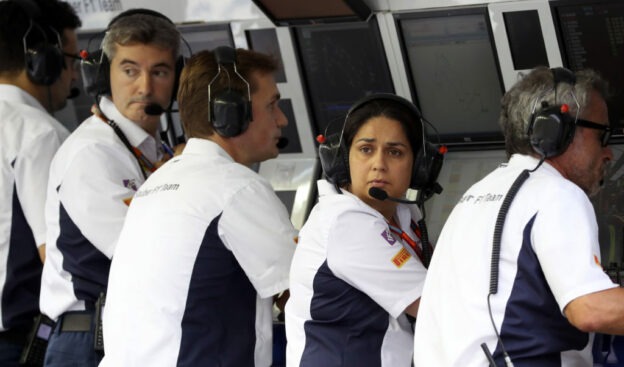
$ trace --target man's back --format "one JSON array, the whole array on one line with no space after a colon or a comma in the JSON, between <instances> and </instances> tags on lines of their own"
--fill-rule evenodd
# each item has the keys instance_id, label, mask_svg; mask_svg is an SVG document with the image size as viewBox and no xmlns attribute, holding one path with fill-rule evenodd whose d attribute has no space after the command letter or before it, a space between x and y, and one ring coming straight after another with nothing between
<instances>
[{"instance_id":1,"label":"man's back","mask_svg":"<svg viewBox=\"0 0 624 367\"><path fill-rule=\"evenodd\" d=\"M0 214L0 265L0 279L2 283L2 293L0 331L15 327L21 330L30 328L33 318L38 312L38 301L42 263L37 250L37 245L45 243L45 224L43 215L49 164L54 153L68 134L67 130L57 121L52 118L35 99L24 91L14 86L0 84Z\"/></svg>"},{"instance_id":2,"label":"man's back","mask_svg":"<svg viewBox=\"0 0 624 367\"><path fill-rule=\"evenodd\" d=\"M490 299L493 318L508 353L516 366L565 366L590 365L589 335L573 327L562 315L563 307L589 289L600 290L613 287L592 257L600 254L595 231L596 224L590 202L581 190L546 163L537 171L532 173L513 201L506 219L501 244L498 291ZM522 169L533 169L538 160L525 156L513 156L508 166L499 168L466 192L452 212L440 236L425 285L415 332L415 366L485 366L487 361L480 345L485 342L497 362L502 365L501 348L491 323L487 303L490 281L490 263L495 220L507 191ZM568 265L575 264L573 271Z\"/></svg>"},{"instance_id":3,"label":"man's back","mask_svg":"<svg viewBox=\"0 0 624 367\"><path fill-rule=\"evenodd\" d=\"M271 312L272 296L287 287L287 271L295 245L285 242L295 235L285 209L266 181L248 168L236 163L217 145L207 140L191 139L182 155L171 160L150 177L136 194L128 213L111 268L104 325L105 355L103 366L130 365L172 365L177 364L238 366L269 365L271 358Z\"/></svg>"}]
</instances>

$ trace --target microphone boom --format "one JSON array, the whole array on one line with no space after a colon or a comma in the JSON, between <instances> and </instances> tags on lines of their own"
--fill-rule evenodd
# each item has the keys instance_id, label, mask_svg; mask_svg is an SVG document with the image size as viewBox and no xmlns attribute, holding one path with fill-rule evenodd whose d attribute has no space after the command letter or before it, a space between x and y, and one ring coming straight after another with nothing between
<instances>
[{"instance_id":1,"label":"microphone boom","mask_svg":"<svg viewBox=\"0 0 624 367\"><path fill-rule=\"evenodd\" d=\"M384 190L377 187L371 187L368 192L370 196L378 200L382 201L387 200L405 204L418 204L418 200L410 200L399 198L392 197L388 196L387 192Z\"/></svg>"}]
</instances>

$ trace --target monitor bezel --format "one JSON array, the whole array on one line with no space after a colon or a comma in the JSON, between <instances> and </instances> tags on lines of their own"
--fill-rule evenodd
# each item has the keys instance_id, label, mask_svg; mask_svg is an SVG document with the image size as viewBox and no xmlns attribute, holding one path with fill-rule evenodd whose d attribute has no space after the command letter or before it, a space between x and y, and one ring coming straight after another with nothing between
<instances>
[{"instance_id":1,"label":"monitor bezel","mask_svg":"<svg viewBox=\"0 0 624 367\"><path fill-rule=\"evenodd\" d=\"M561 56L563 67L570 68L570 61L567 54L562 32L562 28L558 11L561 6L570 6L591 5L591 6L607 4L613 4L624 5L620 0L551 0L549 3L559 49ZM609 145L614 144L619 144L624 143L624 128L616 126L610 140ZM610 114L610 122L613 127L613 121ZM620 117L624 120L624 115Z\"/></svg>"},{"instance_id":2,"label":"monitor bezel","mask_svg":"<svg viewBox=\"0 0 624 367\"><path fill-rule=\"evenodd\" d=\"M301 44L300 46L301 30L310 27L322 27L323 25L314 26L308 25L304 25L291 28L291 35L294 45L298 69L300 73L303 86L304 95L309 109L309 114L311 118L311 129L314 136L326 133L327 127L322 130L322 124L319 123L321 116L318 116L317 107L313 99L310 85L309 76L305 70ZM388 58L385 52L383 40L380 32L379 23L375 17L373 17L365 22L350 23L349 27L355 27L363 24L370 28L372 27L375 34L375 40L379 45L382 53L381 58L386 68L389 83L392 89L389 93L396 93L396 87L393 80ZM337 25L324 25L333 28ZM371 22L375 23L371 26ZM363 94L360 98L364 98Z\"/></svg>"},{"instance_id":3,"label":"monitor bezel","mask_svg":"<svg viewBox=\"0 0 624 367\"><path fill-rule=\"evenodd\" d=\"M501 95L505 94L505 87L495 42L488 10L486 6L471 6L454 8L403 12L394 14L394 18L400 45L402 58L408 78L408 83L412 100L420 109L417 89L415 85L413 73L408 55L405 36L401 24L402 21L415 19L451 17L469 15L482 15L487 25L488 38L494 59ZM452 150L504 149L504 138L502 130L498 126L498 121L496 121L497 130L472 134L460 133L443 133L437 134L428 129L428 138L433 142L438 142L445 145ZM435 125L435 120L431 122Z\"/></svg>"},{"instance_id":4,"label":"monitor bezel","mask_svg":"<svg viewBox=\"0 0 624 367\"><path fill-rule=\"evenodd\" d=\"M277 17L265 4L262 0L251 0L267 17L272 22L277 26L293 26L314 24L335 23L343 22L366 21L373 15L372 9L362 0L341 0L353 13L353 15L347 16L342 15L330 16L312 16L305 18L292 18L288 17L282 18ZM313 0L300 0L303 1L315 1Z\"/></svg>"}]
</instances>

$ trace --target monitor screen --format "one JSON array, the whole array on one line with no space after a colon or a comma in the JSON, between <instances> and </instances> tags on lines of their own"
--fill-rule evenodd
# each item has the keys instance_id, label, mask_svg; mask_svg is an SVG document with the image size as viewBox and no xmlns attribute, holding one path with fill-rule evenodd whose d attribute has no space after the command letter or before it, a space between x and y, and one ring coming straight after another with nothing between
<instances>
[{"instance_id":1,"label":"monitor screen","mask_svg":"<svg viewBox=\"0 0 624 367\"><path fill-rule=\"evenodd\" d=\"M246 30L245 33L250 49L259 52L272 56L279 64L279 68L275 74L274 73L276 82L281 83L287 82L286 75L284 70L283 63L276 30L275 28L269 28L267 29L254 29Z\"/></svg>"},{"instance_id":2,"label":"monitor screen","mask_svg":"<svg viewBox=\"0 0 624 367\"><path fill-rule=\"evenodd\" d=\"M537 9L522 11L512 11L503 13L504 22L510 48L514 69L518 70L525 69L531 69L537 66L549 66L545 43Z\"/></svg>"},{"instance_id":3,"label":"monitor screen","mask_svg":"<svg viewBox=\"0 0 624 367\"><path fill-rule=\"evenodd\" d=\"M219 46L227 46L234 47L234 42L229 23L223 23L219 24L194 24L177 26L184 39L189 44L190 48L193 53L204 50L211 50ZM183 48L182 53L186 56L188 55L188 51Z\"/></svg>"},{"instance_id":4,"label":"monitor screen","mask_svg":"<svg viewBox=\"0 0 624 367\"><path fill-rule=\"evenodd\" d=\"M610 120L614 127L619 129L619 137L624 126L624 74L621 69L624 64L624 2L618 1L558 1L551 3L553 15L562 52L564 66L576 71L585 68L590 68L599 72L609 83L613 96L608 103Z\"/></svg>"},{"instance_id":5,"label":"monitor screen","mask_svg":"<svg viewBox=\"0 0 624 367\"><path fill-rule=\"evenodd\" d=\"M504 90L493 41L486 7L396 14L396 20L413 98L420 108L424 117L436 128L441 142L451 146L471 144L498 144L502 146L503 138L498 123L500 108L500 100Z\"/></svg>"},{"instance_id":6,"label":"monitor screen","mask_svg":"<svg viewBox=\"0 0 624 367\"><path fill-rule=\"evenodd\" d=\"M297 53L312 113L313 134L325 133L327 126L331 124L330 131L340 127L349 108L357 100L367 95L380 92L395 93L377 22L374 17L367 22L363 22L332 25L299 26L294 28Z\"/></svg>"},{"instance_id":7,"label":"monitor screen","mask_svg":"<svg viewBox=\"0 0 624 367\"><path fill-rule=\"evenodd\" d=\"M372 12L363 0L290 0L286 1L280 0L252 0L266 15L275 25L280 26L326 23L329 22L337 22L365 20L371 16Z\"/></svg>"}]
</instances>

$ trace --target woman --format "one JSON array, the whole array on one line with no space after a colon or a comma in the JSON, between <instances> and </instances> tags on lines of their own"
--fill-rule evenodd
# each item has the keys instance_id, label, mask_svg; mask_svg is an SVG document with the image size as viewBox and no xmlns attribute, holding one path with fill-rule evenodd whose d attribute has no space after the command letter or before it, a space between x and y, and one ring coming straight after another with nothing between
<instances>
[{"instance_id":1,"label":"woman","mask_svg":"<svg viewBox=\"0 0 624 367\"><path fill-rule=\"evenodd\" d=\"M341 135L333 138L339 145L322 144L320 150L322 165L328 181L319 181L318 186L320 197L308 220L301 230L290 273L290 298L286 306L287 366L358 366L410 366L413 352L413 332L406 314L416 317L426 270L418 256L421 250L416 222L422 217L415 205L399 204L393 201L376 199L368 193L371 188L383 189L389 197L402 197L415 180L415 157L423 145L422 126L418 109L408 101L394 95L381 94L368 97L356 103L348 113Z\"/></svg>"}]
</instances>

